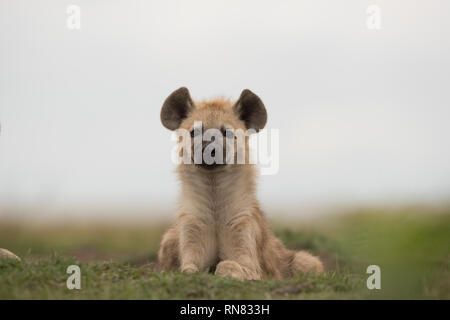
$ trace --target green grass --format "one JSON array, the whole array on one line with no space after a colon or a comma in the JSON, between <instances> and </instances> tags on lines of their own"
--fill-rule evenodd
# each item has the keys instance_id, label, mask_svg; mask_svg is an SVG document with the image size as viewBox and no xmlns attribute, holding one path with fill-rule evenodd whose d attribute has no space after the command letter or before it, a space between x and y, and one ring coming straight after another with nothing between
<instances>
[{"instance_id":1,"label":"green grass","mask_svg":"<svg viewBox=\"0 0 450 320\"><path fill-rule=\"evenodd\" d=\"M345 215L330 217L306 224L302 223L276 224L274 228L287 247L295 249L306 249L320 256L326 262L327 272L322 275L299 275L294 278L281 281L271 280L244 282L221 278L205 273L190 275L176 272L162 273L155 266L156 253L161 236L167 226L163 224L154 225L147 223L139 225L66 225L34 226L22 223L3 223L0 227L0 247L8 249L22 257L22 262L0 259L0 299L363 299L396 298L450 299L450 213L449 209L407 208L402 210L370 209L355 211ZM368 290L366 286L366 267L372 264L380 265L382 274L382 290ZM81 267L81 290L67 290L67 267L73 263Z\"/></svg>"},{"instance_id":2,"label":"green grass","mask_svg":"<svg viewBox=\"0 0 450 320\"><path fill-rule=\"evenodd\" d=\"M0 267L3 276L0 291L0 299L34 299L38 298L43 299L291 299L325 297L336 298L353 297L353 291L361 283L360 279L347 275L339 275L332 273L321 276L302 276L286 281L276 281L272 280L262 281L243 282L220 278L211 274L203 273L188 275L180 273L163 273L154 270L152 266L143 265L138 267L126 263L106 262L81 263L73 259L60 257L56 255L42 261L28 262L3 262ZM65 270L71 263L80 265L82 276L81 290L68 290L65 285L67 277Z\"/></svg>"}]
</instances>

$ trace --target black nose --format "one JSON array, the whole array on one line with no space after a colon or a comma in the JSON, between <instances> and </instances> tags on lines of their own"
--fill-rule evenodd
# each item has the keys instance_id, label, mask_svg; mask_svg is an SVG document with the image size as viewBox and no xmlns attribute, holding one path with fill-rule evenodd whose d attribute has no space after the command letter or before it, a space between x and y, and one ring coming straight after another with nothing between
<instances>
[{"instance_id":1,"label":"black nose","mask_svg":"<svg viewBox=\"0 0 450 320\"><path fill-rule=\"evenodd\" d=\"M212 170L217 168L221 166L221 165L216 163L215 161L211 164L207 164L203 158L202 159L201 167L205 169ZM205 150L205 148L212 142L203 142L202 150L202 154L204 154ZM216 154L215 149L214 149L212 150L211 150L209 155L213 158L215 158Z\"/></svg>"},{"instance_id":2,"label":"black nose","mask_svg":"<svg viewBox=\"0 0 450 320\"><path fill-rule=\"evenodd\" d=\"M204 153L206 148L210 143L211 142L205 142L207 143L203 143L202 149L202 153ZM213 149L210 153L211 157L215 157L215 149Z\"/></svg>"}]
</instances>

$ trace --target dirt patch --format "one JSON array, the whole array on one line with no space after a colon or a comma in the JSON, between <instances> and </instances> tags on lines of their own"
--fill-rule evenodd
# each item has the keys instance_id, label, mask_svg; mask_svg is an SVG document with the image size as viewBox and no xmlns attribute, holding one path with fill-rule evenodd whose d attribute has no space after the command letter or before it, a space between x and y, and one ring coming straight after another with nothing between
<instances>
[{"instance_id":1,"label":"dirt patch","mask_svg":"<svg viewBox=\"0 0 450 320\"><path fill-rule=\"evenodd\" d=\"M314 286L312 282L307 282L297 285L289 286L278 288L272 291L272 294L277 295L278 295L299 294L305 292L309 292Z\"/></svg>"}]
</instances>

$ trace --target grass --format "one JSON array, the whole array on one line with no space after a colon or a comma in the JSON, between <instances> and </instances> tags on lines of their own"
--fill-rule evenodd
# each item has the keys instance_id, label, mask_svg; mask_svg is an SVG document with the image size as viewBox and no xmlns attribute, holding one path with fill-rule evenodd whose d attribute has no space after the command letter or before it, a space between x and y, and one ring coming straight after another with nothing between
<instances>
[{"instance_id":1,"label":"grass","mask_svg":"<svg viewBox=\"0 0 450 320\"><path fill-rule=\"evenodd\" d=\"M274 225L277 234L289 248L306 249L321 256L328 268L324 275L299 275L294 278L281 281L271 280L244 282L220 278L207 273L189 275L176 272L161 273L155 265L156 254L161 235L168 226L164 224L118 225L30 225L14 222L3 223L0 227L0 247L7 248L22 257L22 262L0 259L0 299L377 299L381 298L396 299L450 299L450 209L407 208L402 210L374 209L360 210L306 224L280 223ZM382 290L368 290L366 286L366 267L372 264L381 266ZM67 267L73 263L81 267L81 290L67 290Z\"/></svg>"},{"instance_id":2,"label":"grass","mask_svg":"<svg viewBox=\"0 0 450 320\"><path fill-rule=\"evenodd\" d=\"M277 281L271 280L263 281L243 282L220 278L211 274L203 273L188 275L180 273L162 273L147 265L137 267L127 263L107 262L81 263L75 259L65 258L55 255L50 258L40 261L22 263L9 261L2 263L0 270L4 276L0 290L0 299L7 299L108 299L292 299L322 297L352 297L352 291L360 283L359 279L351 276L330 273L322 276L302 276L286 281ZM65 285L67 277L66 268L72 264L79 264L82 272L81 290L68 290Z\"/></svg>"}]
</instances>

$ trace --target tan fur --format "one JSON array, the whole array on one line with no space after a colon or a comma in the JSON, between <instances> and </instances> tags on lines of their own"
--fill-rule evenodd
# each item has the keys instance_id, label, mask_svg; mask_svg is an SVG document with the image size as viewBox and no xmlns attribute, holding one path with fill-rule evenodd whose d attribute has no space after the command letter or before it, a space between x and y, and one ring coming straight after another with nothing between
<instances>
[{"instance_id":1,"label":"tan fur","mask_svg":"<svg viewBox=\"0 0 450 320\"><path fill-rule=\"evenodd\" d=\"M163 269L181 270L189 273L214 269L216 275L244 280L256 280L269 277L279 279L289 277L298 273L315 272L323 272L323 265L319 259L304 251L297 252L285 248L279 239L275 237L261 211L255 195L256 168L252 164L227 165L211 171L202 169L192 164L180 164L176 170L181 181L181 193L179 201L179 212L175 225L164 235L158 255L159 262ZM244 124L233 111L231 100L221 99L196 103L196 107L179 126L190 131L195 121L202 121L205 128L219 128L224 124L236 128L246 129ZM245 147L248 150L248 141Z\"/></svg>"}]
</instances>

